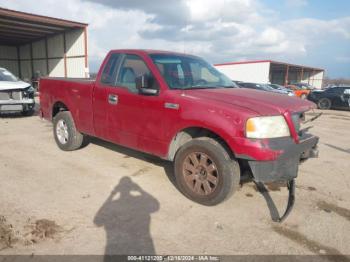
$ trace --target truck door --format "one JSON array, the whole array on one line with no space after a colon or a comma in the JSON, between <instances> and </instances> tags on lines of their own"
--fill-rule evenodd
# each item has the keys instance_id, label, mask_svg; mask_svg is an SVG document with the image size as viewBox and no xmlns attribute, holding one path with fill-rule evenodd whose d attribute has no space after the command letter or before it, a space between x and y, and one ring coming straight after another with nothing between
<instances>
[{"instance_id":1,"label":"truck door","mask_svg":"<svg viewBox=\"0 0 350 262\"><path fill-rule=\"evenodd\" d=\"M122 145L158 155L164 150L165 144L162 139L163 136L162 119L164 108L164 103L160 96L150 96L139 94L136 85L136 77L145 74L153 76L146 64L141 57L133 54L121 54L118 59L117 68L111 69L112 73L108 74L113 78L110 82L107 76L107 84L103 84L103 78L97 89L95 97L96 110L101 110L98 114L101 120L96 120L94 124L102 126L96 126L96 130L98 130L109 140ZM107 64L106 67L114 67Z\"/></svg>"},{"instance_id":2,"label":"truck door","mask_svg":"<svg viewBox=\"0 0 350 262\"><path fill-rule=\"evenodd\" d=\"M346 109L350 109L350 87L348 88L343 88L343 91L341 95L342 107L342 108Z\"/></svg>"},{"instance_id":3,"label":"truck door","mask_svg":"<svg viewBox=\"0 0 350 262\"><path fill-rule=\"evenodd\" d=\"M340 87L333 87L335 88L331 88L329 92L331 101L332 101L332 105L336 108L344 108L347 104L348 101L345 99L344 92L344 88Z\"/></svg>"},{"instance_id":4,"label":"truck door","mask_svg":"<svg viewBox=\"0 0 350 262\"><path fill-rule=\"evenodd\" d=\"M114 131L119 129L116 122L111 119L111 115L106 112L117 105L115 100L116 96L115 91L115 85L116 79L122 56L121 54L116 53L112 53L107 59L106 65L105 63L100 79L97 79L94 90L93 99L93 114L95 135L106 140L118 142L117 135L111 136L112 132L111 127Z\"/></svg>"}]
</instances>

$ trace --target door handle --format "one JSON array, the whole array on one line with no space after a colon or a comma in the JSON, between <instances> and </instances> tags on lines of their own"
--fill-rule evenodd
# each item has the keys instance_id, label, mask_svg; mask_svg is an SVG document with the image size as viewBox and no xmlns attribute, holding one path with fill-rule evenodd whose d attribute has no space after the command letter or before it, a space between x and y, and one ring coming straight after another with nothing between
<instances>
[{"instance_id":1,"label":"door handle","mask_svg":"<svg viewBox=\"0 0 350 262\"><path fill-rule=\"evenodd\" d=\"M108 100L109 104L113 104L114 105L118 104L118 97L117 95L109 94L108 96Z\"/></svg>"}]
</instances>

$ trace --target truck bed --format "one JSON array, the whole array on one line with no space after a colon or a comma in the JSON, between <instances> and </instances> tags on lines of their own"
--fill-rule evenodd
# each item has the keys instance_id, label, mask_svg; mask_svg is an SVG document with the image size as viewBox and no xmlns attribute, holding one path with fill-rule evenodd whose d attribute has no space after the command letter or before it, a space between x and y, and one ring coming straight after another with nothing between
<instances>
[{"instance_id":1,"label":"truck bed","mask_svg":"<svg viewBox=\"0 0 350 262\"><path fill-rule=\"evenodd\" d=\"M49 77L40 79L40 94L41 114L43 118L51 121L52 119L53 110L55 110L55 104L61 103L67 106L70 110L76 125L79 130L87 134L93 134L93 114L92 105L93 89L95 81L91 79L77 78L65 78L55 77L53 78Z\"/></svg>"}]
</instances>

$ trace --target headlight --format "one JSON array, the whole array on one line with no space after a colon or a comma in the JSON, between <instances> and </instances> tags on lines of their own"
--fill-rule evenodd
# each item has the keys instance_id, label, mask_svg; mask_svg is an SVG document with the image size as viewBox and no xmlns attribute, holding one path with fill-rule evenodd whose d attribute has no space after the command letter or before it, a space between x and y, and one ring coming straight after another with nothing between
<instances>
[{"instance_id":1,"label":"headlight","mask_svg":"<svg viewBox=\"0 0 350 262\"><path fill-rule=\"evenodd\" d=\"M29 86L27 90L26 88L26 92L31 93L32 93L36 90L31 86Z\"/></svg>"},{"instance_id":2,"label":"headlight","mask_svg":"<svg viewBox=\"0 0 350 262\"><path fill-rule=\"evenodd\" d=\"M289 128L283 116L268 116L266 117L256 117L248 119L246 123L246 137L251 138L269 138L286 137L290 136Z\"/></svg>"},{"instance_id":3,"label":"headlight","mask_svg":"<svg viewBox=\"0 0 350 262\"><path fill-rule=\"evenodd\" d=\"M23 96L26 98L34 98L34 94L35 90L32 86L30 86L24 90L23 91Z\"/></svg>"}]
</instances>

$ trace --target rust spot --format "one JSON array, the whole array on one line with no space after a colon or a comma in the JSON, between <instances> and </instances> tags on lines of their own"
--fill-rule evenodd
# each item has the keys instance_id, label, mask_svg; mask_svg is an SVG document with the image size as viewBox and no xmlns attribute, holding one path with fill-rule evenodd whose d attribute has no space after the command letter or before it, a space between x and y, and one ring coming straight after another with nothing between
<instances>
[{"instance_id":1,"label":"rust spot","mask_svg":"<svg viewBox=\"0 0 350 262\"><path fill-rule=\"evenodd\" d=\"M249 193L244 194L248 197L253 197L253 194Z\"/></svg>"},{"instance_id":2,"label":"rust spot","mask_svg":"<svg viewBox=\"0 0 350 262\"><path fill-rule=\"evenodd\" d=\"M345 208L340 207L336 205L324 201L320 201L317 203L317 207L323 210L328 213L333 212L341 216L350 221L350 210Z\"/></svg>"}]
</instances>

